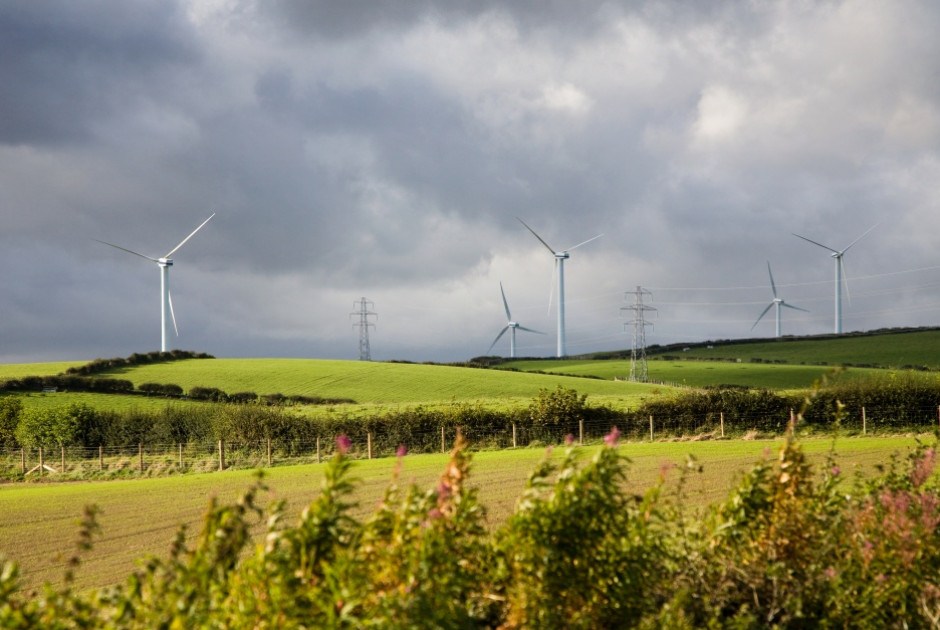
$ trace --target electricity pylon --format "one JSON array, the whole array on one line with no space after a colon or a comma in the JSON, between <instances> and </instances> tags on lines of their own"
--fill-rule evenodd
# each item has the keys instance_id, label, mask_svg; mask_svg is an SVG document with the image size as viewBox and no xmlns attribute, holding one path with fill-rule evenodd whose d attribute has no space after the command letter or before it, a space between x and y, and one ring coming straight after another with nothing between
<instances>
[{"instance_id":1,"label":"electricity pylon","mask_svg":"<svg viewBox=\"0 0 940 630\"><path fill-rule=\"evenodd\" d=\"M624 325L633 325L633 338L631 354L631 363L629 381L648 382L648 372L646 356L646 350L645 327L653 323L645 321L645 313L658 310L643 303L643 296L647 295L652 299L652 293L638 285L634 292L625 292L625 300L629 295L634 295L634 303L621 309L621 311L629 310L633 312L633 319Z\"/></svg>"},{"instance_id":2,"label":"electricity pylon","mask_svg":"<svg viewBox=\"0 0 940 630\"><path fill-rule=\"evenodd\" d=\"M358 306L359 310L350 314L350 317L358 315L360 320L352 324L359 327L360 361L371 361L371 355L368 328L376 325L369 320L370 316L377 317L377 313L370 310L370 306L374 308L374 303L363 296L360 300L354 301L354 307Z\"/></svg>"}]
</instances>

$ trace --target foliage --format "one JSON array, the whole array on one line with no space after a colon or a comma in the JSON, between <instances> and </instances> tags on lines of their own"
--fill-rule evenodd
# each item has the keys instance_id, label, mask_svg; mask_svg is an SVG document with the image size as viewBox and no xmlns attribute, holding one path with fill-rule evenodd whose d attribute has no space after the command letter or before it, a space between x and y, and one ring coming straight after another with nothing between
<instances>
[{"instance_id":1,"label":"foliage","mask_svg":"<svg viewBox=\"0 0 940 630\"><path fill-rule=\"evenodd\" d=\"M8 396L0 397L0 447L5 446L12 446L17 443L15 433L23 408L22 402L17 398Z\"/></svg>"},{"instance_id":2,"label":"foliage","mask_svg":"<svg viewBox=\"0 0 940 630\"><path fill-rule=\"evenodd\" d=\"M684 514L681 495L668 501L657 484L640 497L623 491L629 463L617 449L616 430L588 462L570 447L557 467L548 457L534 470L510 520L490 534L470 479L470 457L459 441L436 487L426 490L400 484L404 452L382 502L370 515L356 519L347 440L339 440L319 494L294 524L288 524L283 503L264 508L257 503L265 488L262 477L233 506L211 501L200 533L192 538L181 529L166 558L150 558L119 587L86 592L73 591L71 580L98 529L96 509L87 509L63 587L24 598L17 588L17 567L7 562L0 569L0 628L95 628L210 627L241 628L333 627L510 628L832 628L937 627L940 620L940 491L935 477L936 445L922 445L905 460L895 458L876 479L848 481L832 456L819 472L812 469L792 435L774 459L760 459L725 500L713 505L703 517ZM256 538L250 533L257 523L266 523L265 532Z\"/></svg>"}]
</instances>

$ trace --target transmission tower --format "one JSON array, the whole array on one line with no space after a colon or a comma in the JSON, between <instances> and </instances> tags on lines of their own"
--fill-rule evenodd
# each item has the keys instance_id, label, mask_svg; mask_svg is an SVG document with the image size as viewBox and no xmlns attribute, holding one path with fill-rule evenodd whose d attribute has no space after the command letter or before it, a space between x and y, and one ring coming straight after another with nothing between
<instances>
[{"instance_id":1,"label":"transmission tower","mask_svg":"<svg viewBox=\"0 0 940 630\"><path fill-rule=\"evenodd\" d=\"M634 296L632 305L621 307L621 311L633 311L633 318L625 324L625 327L632 324L633 330L633 338L631 354L631 363L629 381L648 382L648 373L646 355L645 327L653 324L645 320L645 312L657 311L655 308L643 303L644 294L652 300L652 293L638 285L635 291L625 293L625 299L629 299L630 295Z\"/></svg>"},{"instance_id":2,"label":"transmission tower","mask_svg":"<svg viewBox=\"0 0 940 630\"><path fill-rule=\"evenodd\" d=\"M370 321L369 317L377 317L377 313L370 310L370 307L374 308L374 303L363 296L360 300L354 301L354 307L358 307L359 310L350 314L350 317L359 316L359 321L352 324L359 327L359 335L360 361L371 361L370 345L369 338L369 327L376 325Z\"/></svg>"}]
</instances>

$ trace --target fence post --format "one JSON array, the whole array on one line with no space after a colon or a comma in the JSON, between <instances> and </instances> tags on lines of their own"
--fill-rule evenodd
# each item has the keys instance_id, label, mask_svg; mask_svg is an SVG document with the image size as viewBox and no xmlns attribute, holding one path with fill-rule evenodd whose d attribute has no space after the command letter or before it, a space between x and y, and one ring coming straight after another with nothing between
<instances>
[{"instance_id":1,"label":"fence post","mask_svg":"<svg viewBox=\"0 0 940 630\"><path fill-rule=\"evenodd\" d=\"M271 439L267 437L267 465L270 467L272 464L272 462Z\"/></svg>"},{"instance_id":2,"label":"fence post","mask_svg":"<svg viewBox=\"0 0 940 630\"><path fill-rule=\"evenodd\" d=\"M371 460L373 456L372 451L372 436L371 431L367 431L367 449L368 459Z\"/></svg>"},{"instance_id":3,"label":"fence post","mask_svg":"<svg viewBox=\"0 0 940 630\"><path fill-rule=\"evenodd\" d=\"M144 466L143 449L142 442L139 442L139 449L138 447L139 455L139 471L142 473L144 470Z\"/></svg>"},{"instance_id":4,"label":"fence post","mask_svg":"<svg viewBox=\"0 0 940 630\"><path fill-rule=\"evenodd\" d=\"M583 419L579 419L579 446L583 446L584 427L584 423Z\"/></svg>"},{"instance_id":5,"label":"fence post","mask_svg":"<svg viewBox=\"0 0 940 630\"><path fill-rule=\"evenodd\" d=\"M99 471L103 471L104 470L103 461L103 445L99 445Z\"/></svg>"},{"instance_id":6,"label":"fence post","mask_svg":"<svg viewBox=\"0 0 940 630\"><path fill-rule=\"evenodd\" d=\"M789 423L790 429L791 431L795 431L796 427L796 419L794 410L791 407L790 412L790 418Z\"/></svg>"},{"instance_id":7,"label":"fence post","mask_svg":"<svg viewBox=\"0 0 940 630\"><path fill-rule=\"evenodd\" d=\"M224 443L222 439L220 439L218 444L219 466L219 471L224 470L225 466L224 453Z\"/></svg>"},{"instance_id":8,"label":"fence post","mask_svg":"<svg viewBox=\"0 0 940 630\"><path fill-rule=\"evenodd\" d=\"M41 478L44 473L45 464L44 463L44 450L41 445L39 448L39 474Z\"/></svg>"},{"instance_id":9,"label":"fence post","mask_svg":"<svg viewBox=\"0 0 940 630\"><path fill-rule=\"evenodd\" d=\"M65 474L66 470L65 453L65 446L61 444L61 474Z\"/></svg>"},{"instance_id":10,"label":"fence post","mask_svg":"<svg viewBox=\"0 0 940 630\"><path fill-rule=\"evenodd\" d=\"M320 437L318 436L316 439L316 460L318 464L321 463Z\"/></svg>"},{"instance_id":11,"label":"fence post","mask_svg":"<svg viewBox=\"0 0 940 630\"><path fill-rule=\"evenodd\" d=\"M650 433L650 437L651 443L654 439L654 424L653 417L652 413L649 417Z\"/></svg>"},{"instance_id":12,"label":"fence post","mask_svg":"<svg viewBox=\"0 0 940 630\"><path fill-rule=\"evenodd\" d=\"M721 438L725 438L725 433L724 416L723 412L720 412L720 434Z\"/></svg>"},{"instance_id":13,"label":"fence post","mask_svg":"<svg viewBox=\"0 0 940 630\"><path fill-rule=\"evenodd\" d=\"M22 472L25 476L26 472L26 464L25 447L21 447L21 460Z\"/></svg>"},{"instance_id":14,"label":"fence post","mask_svg":"<svg viewBox=\"0 0 940 630\"><path fill-rule=\"evenodd\" d=\"M441 451L442 453L446 453L445 437L445 428L442 424L441 429Z\"/></svg>"},{"instance_id":15,"label":"fence post","mask_svg":"<svg viewBox=\"0 0 940 630\"><path fill-rule=\"evenodd\" d=\"M178 443L178 467L181 472L183 468L183 445L182 443Z\"/></svg>"},{"instance_id":16,"label":"fence post","mask_svg":"<svg viewBox=\"0 0 940 630\"><path fill-rule=\"evenodd\" d=\"M515 422L513 422L512 425L512 447L515 448L517 447L517 427Z\"/></svg>"},{"instance_id":17,"label":"fence post","mask_svg":"<svg viewBox=\"0 0 940 630\"><path fill-rule=\"evenodd\" d=\"M863 435L865 435L867 431L867 421L866 410L864 406L862 408L862 431Z\"/></svg>"}]
</instances>

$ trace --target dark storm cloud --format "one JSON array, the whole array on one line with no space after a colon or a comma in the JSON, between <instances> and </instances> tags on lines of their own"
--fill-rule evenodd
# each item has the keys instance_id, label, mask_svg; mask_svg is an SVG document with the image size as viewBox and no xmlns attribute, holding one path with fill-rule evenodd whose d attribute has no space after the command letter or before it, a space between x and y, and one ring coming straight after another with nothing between
<instances>
[{"instance_id":1,"label":"dark storm cloud","mask_svg":"<svg viewBox=\"0 0 940 630\"><path fill-rule=\"evenodd\" d=\"M4 86L4 95L0 102L0 143L45 145L87 139L95 124L121 113L126 106L149 92L149 83L169 65L190 62L196 53L193 40L175 2L145 1L125 3L99 1L85 2L10 2L0 10L0 81Z\"/></svg>"},{"instance_id":2,"label":"dark storm cloud","mask_svg":"<svg viewBox=\"0 0 940 630\"><path fill-rule=\"evenodd\" d=\"M832 259L790 232L842 247L878 220L883 222L845 259L852 289L849 329L931 322L929 271L880 274L935 265L933 236L940 227L940 87L940 10L919 0L744 3L715 1L439 3L415 0L389 3L216 0L177 4L165 2L8 3L0 6L0 79L9 87L0 103L0 250L5 276L0 357L89 358L150 350L157 341L159 277L153 264L93 242L99 238L154 256L163 255L214 210L216 218L175 256L172 284L185 347L226 355L356 356L356 338L348 319L353 300L365 295L380 314L374 357L457 360L483 352L504 322L498 286L505 283L515 315L534 328L555 331L546 307L553 258L517 221L520 216L557 249L606 233L574 254L567 268L569 345L574 352L625 346L623 292L640 284L654 288L660 316L650 342L745 336L768 299L767 260L788 300L813 310L788 318L785 331L801 334L831 330ZM552 354L554 334L524 341L532 354Z\"/></svg>"}]
</instances>

